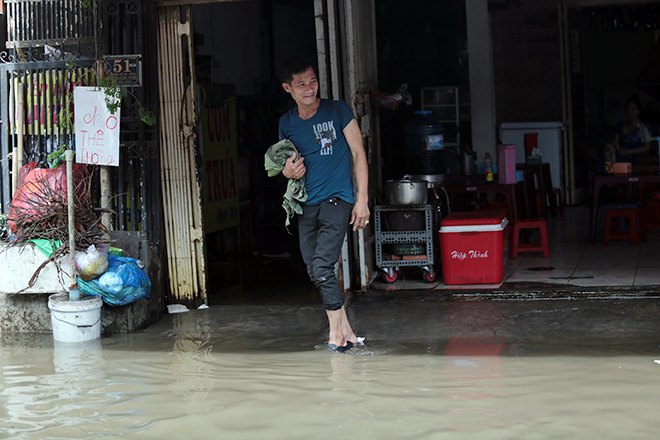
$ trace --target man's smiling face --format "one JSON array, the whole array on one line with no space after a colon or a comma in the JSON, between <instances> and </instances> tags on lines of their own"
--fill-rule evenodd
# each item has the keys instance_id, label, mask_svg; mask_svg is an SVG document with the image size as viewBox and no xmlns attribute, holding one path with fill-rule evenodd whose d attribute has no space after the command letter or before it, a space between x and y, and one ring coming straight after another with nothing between
<instances>
[{"instance_id":1,"label":"man's smiling face","mask_svg":"<svg viewBox=\"0 0 660 440\"><path fill-rule=\"evenodd\" d=\"M306 71L298 74L294 74L291 83L283 83L284 90L290 93L296 103L301 106L309 106L315 103L318 90L318 81L313 68L309 67Z\"/></svg>"}]
</instances>

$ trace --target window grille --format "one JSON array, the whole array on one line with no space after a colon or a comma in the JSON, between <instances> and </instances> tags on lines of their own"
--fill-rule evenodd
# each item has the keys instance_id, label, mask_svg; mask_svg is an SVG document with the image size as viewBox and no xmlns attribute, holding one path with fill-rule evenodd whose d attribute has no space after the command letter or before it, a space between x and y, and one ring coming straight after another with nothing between
<instances>
[{"instance_id":1,"label":"window grille","mask_svg":"<svg viewBox=\"0 0 660 440\"><path fill-rule=\"evenodd\" d=\"M88 6L81 0L5 0L6 6L7 34L6 49L16 49L29 47L62 46L72 42L79 44L94 44L94 11L96 4L94 0L90 0Z\"/></svg>"}]
</instances>

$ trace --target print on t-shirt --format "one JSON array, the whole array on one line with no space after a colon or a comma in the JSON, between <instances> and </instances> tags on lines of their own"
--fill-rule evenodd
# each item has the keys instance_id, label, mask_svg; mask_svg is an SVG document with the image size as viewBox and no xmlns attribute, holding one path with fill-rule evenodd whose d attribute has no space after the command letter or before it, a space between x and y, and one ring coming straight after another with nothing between
<instances>
[{"instance_id":1,"label":"print on t-shirt","mask_svg":"<svg viewBox=\"0 0 660 440\"><path fill-rule=\"evenodd\" d=\"M314 134L316 142L321 145L320 155L332 155L332 141L337 139L336 134L334 126L334 121L328 121L326 122L320 123L313 125Z\"/></svg>"}]
</instances>

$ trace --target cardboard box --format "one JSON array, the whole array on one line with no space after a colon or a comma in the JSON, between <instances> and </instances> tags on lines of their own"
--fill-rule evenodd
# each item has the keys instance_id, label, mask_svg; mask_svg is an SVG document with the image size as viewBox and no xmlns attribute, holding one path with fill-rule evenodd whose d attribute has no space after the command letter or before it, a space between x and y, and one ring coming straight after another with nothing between
<instances>
[{"instance_id":1,"label":"cardboard box","mask_svg":"<svg viewBox=\"0 0 660 440\"><path fill-rule=\"evenodd\" d=\"M617 162L613 164L613 173L618 175L621 174L628 174L632 173L632 167L630 162Z\"/></svg>"}]
</instances>

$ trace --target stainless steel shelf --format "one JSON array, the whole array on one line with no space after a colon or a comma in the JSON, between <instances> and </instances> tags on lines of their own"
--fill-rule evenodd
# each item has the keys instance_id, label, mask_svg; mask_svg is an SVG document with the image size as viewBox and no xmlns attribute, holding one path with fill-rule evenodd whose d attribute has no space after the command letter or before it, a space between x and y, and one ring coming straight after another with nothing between
<instances>
[{"instance_id":1,"label":"stainless steel shelf","mask_svg":"<svg viewBox=\"0 0 660 440\"><path fill-rule=\"evenodd\" d=\"M432 266L434 263L434 222L433 215L436 207L428 204L422 205L379 205L374 207L375 227L375 235L376 263L379 268L393 268L397 269L403 266L417 266L433 271ZM419 230L410 230L398 231L386 230L382 216L387 212L420 212L424 212L424 228ZM383 246L389 244L419 244L425 246L425 259L392 259L392 254L383 251Z\"/></svg>"}]
</instances>

